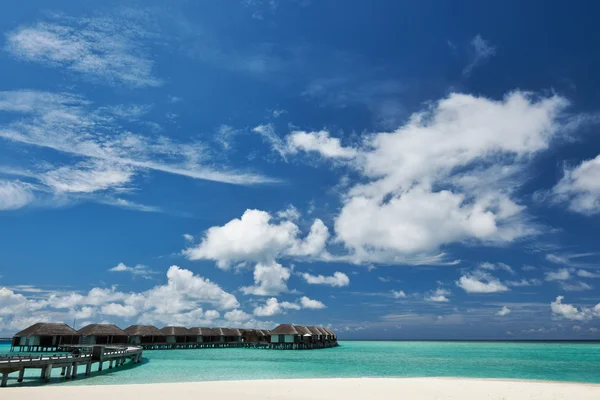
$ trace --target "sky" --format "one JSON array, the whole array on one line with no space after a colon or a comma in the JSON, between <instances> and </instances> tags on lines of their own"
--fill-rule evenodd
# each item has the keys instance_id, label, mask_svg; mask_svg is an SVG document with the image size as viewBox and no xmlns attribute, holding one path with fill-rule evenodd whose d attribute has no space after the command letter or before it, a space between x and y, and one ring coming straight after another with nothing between
<instances>
[{"instance_id":1,"label":"sky","mask_svg":"<svg viewBox=\"0 0 600 400\"><path fill-rule=\"evenodd\" d=\"M90 323L136 324L273 328L280 323L329 326L343 339L600 339L600 253L598 249L600 213L600 59L595 46L600 37L595 25L600 6L592 2L487 2L290 0L155 1L24 0L4 6L0 21L0 336L8 336L38 321L63 321L78 328Z\"/></svg>"}]
</instances>

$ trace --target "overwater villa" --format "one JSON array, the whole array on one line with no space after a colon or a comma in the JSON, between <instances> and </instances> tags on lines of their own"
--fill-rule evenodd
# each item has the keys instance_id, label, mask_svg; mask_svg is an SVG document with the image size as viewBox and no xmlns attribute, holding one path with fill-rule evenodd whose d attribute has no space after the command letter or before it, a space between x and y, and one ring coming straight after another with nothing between
<instances>
[{"instance_id":1,"label":"overwater villa","mask_svg":"<svg viewBox=\"0 0 600 400\"><path fill-rule=\"evenodd\" d=\"M113 324L90 324L80 329L78 333L81 337L81 344L86 345L98 345L102 344L106 345L113 344L128 344L128 334Z\"/></svg>"},{"instance_id":2,"label":"overwater villa","mask_svg":"<svg viewBox=\"0 0 600 400\"><path fill-rule=\"evenodd\" d=\"M166 335L157 328L153 326L149 325L133 325L123 330L128 336L128 343L135 345L140 345L145 348L151 349L156 347L153 346L159 346L165 344L166 340Z\"/></svg>"},{"instance_id":3,"label":"overwater villa","mask_svg":"<svg viewBox=\"0 0 600 400\"><path fill-rule=\"evenodd\" d=\"M37 351L54 351L62 345L75 345L80 343L81 335L65 323L37 323L19 332L13 337L12 342L11 351L15 350L20 351L32 352Z\"/></svg>"},{"instance_id":4,"label":"overwater villa","mask_svg":"<svg viewBox=\"0 0 600 400\"><path fill-rule=\"evenodd\" d=\"M102 345L128 345L138 346L148 350L169 349L243 347L274 349L292 349L296 350L326 348L337 346L337 339L334 333L327 328L286 324L280 325L271 331L256 329L216 328L195 327L190 329L179 326L167 326L161 329L148 325L133 325L123 330L112 324L90 324L77 331L65 324L38 323L18 333L13 339L13 349L20 351L67 351L81 345L85 346Z\"/></svg>"},{"instance_id":5,"label":"overwater villa","mask_svg":"<svg viewBox=\"0 0 600 400\"><path fill-rule=\"evenodd\" d=\"M311 326L310 327L288 324L282 324L270 332L271 336L271 348L284 349L310 349L334 347L338 345L335 336L333 332L324 328Z\"/></svg>"},{"instance_id":6,"label":"overwater villa","mask_svg":"<svg viewBox=\"0 0 600 400\"><path fill-rule=\"evenodd\" d=\"M170 345L182 345L188 343L196 343L197 340L187 328L178 326L167 326L159 330L166 336L165 344ZM190 341L187 340L190 339Z\"/></svg>"}]
</instances>

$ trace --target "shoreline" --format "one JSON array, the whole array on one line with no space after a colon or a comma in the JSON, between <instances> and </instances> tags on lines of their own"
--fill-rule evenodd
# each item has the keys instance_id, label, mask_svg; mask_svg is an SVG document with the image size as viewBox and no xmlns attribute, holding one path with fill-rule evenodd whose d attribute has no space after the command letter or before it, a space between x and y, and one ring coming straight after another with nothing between
<instances>
[{"instance_id":1,"label":"shoreline","mask_svg":"<svg viewBox=\"0 0 600 400\"><path fill-rule=\"evenodd\" d=\"M455 400L505 399L523 400L528 399L561 399L596 400L600 398L600 384L586 383L508 379L479 378L435 377L415 378L404 377L400 378L340 378L252 380L133 384L113 385L78 385L70 386L54 385L23 387L8 387L0 390L0 395L3 399L14 400L31 399L41 395L45 400L62 399L71 396L82 396L89 400L104 400L117 396L131 396L154 400L164 399L168 396L177 396L178 400L196 399L202 396L214 396L222 400L239 400L240 396L247 400L256 400L270 398L289 400L351 400L395 398L428 400L441 399Z\"/></svg>"}]
</instances>

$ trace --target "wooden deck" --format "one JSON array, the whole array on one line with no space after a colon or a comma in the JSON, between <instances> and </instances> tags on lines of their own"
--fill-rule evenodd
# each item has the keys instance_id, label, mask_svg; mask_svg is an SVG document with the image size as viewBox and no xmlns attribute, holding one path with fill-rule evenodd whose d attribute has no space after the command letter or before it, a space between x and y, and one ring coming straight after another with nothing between
<instances>
[{"instance_id":1,"label":"wooden deck","mask_svg":"<svg viewBox=\"0 0 600 400\"><path fill-rule=\"evenodd\" d=\"M26 369L40 369L40 378L47 382L50 380L51 372L53 368L61 368L61 375L68 379L75 379L77 374L77 370L79 366L86 366L85 375L89 377L93 363L98 363L98 371L102 371L103 363L109 361L109 368L117 367L124 364L128 360L135 364L141 362L143 349L136 346L71 346L71 350L79 350L80 354L57 355L48 356L16 355L8 355L0 356L0 372L2 376L0 387L6 387L9 374L18 372L18 382L22 382Z\"/></svg>"}]
</instances>

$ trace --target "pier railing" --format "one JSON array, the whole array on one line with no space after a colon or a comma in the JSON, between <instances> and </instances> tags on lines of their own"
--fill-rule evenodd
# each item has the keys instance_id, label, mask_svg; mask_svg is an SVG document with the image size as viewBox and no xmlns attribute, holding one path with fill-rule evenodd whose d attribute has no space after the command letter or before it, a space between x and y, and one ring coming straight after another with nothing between
<instances>
[{"instance_id":1,"label":"pier railing","mask_svg":"<svg viewBox=\"0 0 600 400\"><path fill-rule=\"evenodd\" d=\"M61 368L61 375L68 379L76 379L77 371L78 366L85 365L86 369L85 375L89 377L93 363L98 363L98 371L102 371L104 361L109 363L109 368L117 367L124 364L129 360L134 364L141 363L143 348L135 346L116 346L72 346L72 350L78 350L79 354L47 355L36 356L30 355L15 355L15 354L0 356L0 372L2 376L0 383L0 387L7 386L9 373L19 372L18 382L23 382L24 374L26 369L40 369L41 373L40 377L48 383L53 368Z\"/></svg>"}]
</instances>

